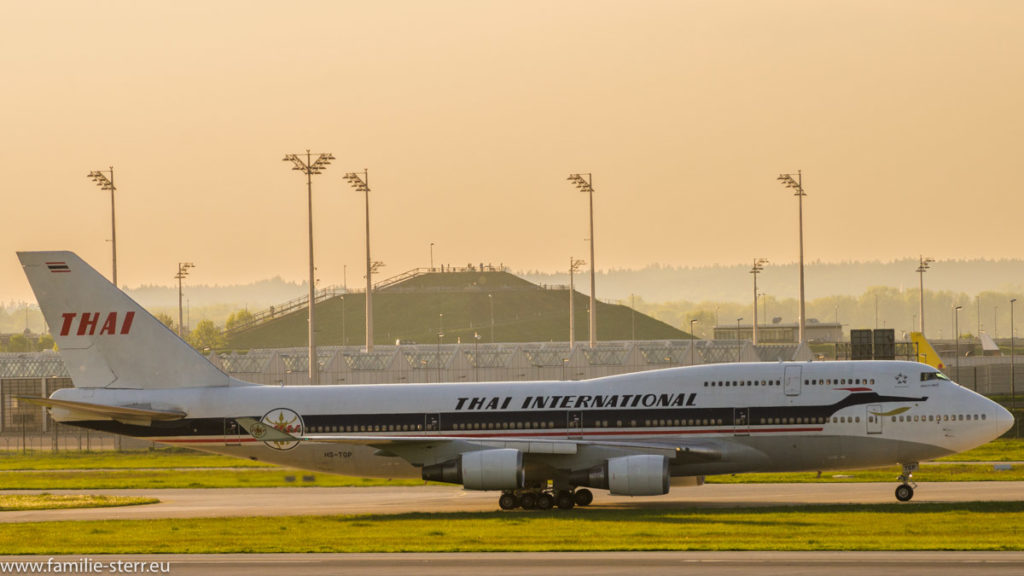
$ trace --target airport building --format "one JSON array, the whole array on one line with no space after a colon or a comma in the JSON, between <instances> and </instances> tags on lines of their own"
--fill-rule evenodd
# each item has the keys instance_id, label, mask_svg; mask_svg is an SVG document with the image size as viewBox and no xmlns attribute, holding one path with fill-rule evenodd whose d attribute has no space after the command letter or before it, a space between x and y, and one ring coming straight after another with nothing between
<instances>
[{"instance_id":1,"label":"airport building","mask_svg":"<svg viewBox=\"0 0 1024 576\"><path fill-rule=\"evenodd\" d=\"M770 324L758 324L757 329L758 342L765 344L796 344L799 340L799 325L795 323L788 323L774 322ZM811 318L805 325L807 341L811 343L837 343L843 341L843 334L842 325L834 322L819 322ZM749 324L730 325L726 324L714 327L714 340L753 340L753 326Z\"/></svg>"}]
</instances>

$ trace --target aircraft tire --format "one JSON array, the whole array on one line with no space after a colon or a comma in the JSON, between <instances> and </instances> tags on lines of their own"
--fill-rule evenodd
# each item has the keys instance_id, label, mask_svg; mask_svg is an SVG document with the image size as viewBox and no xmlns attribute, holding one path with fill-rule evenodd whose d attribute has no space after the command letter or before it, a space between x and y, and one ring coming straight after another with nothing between
<instances>
[{"instance_id":1,"label":"aircraft tire","mask_svg":"<svg viewBox=\"0 0 1024 576\"><path fill-rule=\"evenodd\" d=\"M506 493L499 497L499 507L503 510L511 510L516 508L520 505L519 500L515 495L510 493Z\"/></svg>"},{"instance_id":2,"label":"aircraft tire","mask_svg":"<svg viewBox=\"0 0 1024 576\"><path fill-rule=\"evenodd\" d=\"M907 484L902 484L896 488L895 494L897 499L901 502L906 502L910 501L913 497L914 493L913 487Z\"/></svg>"},{"instance_id":3,"label":"aircraft tire","mask_svg":"<svg viewBox=\"0 0 1024 576\"><path fill-rule=\"evenodd\" d=\"M549 510L553 507L554 503L554 499L551 495L546 493L542 493L537 496L536 508L542 510Z\"/></svg>"},{"instance_id":4,"label":"aircraft tire","mask_svg":"<svg viewBox=\"0 0 1024 576\"><path fill-rule=\"evenodd\" d=\"M584 488L575 491L574 496L575 504L581 506L586 506L590 505L593 501L593 494L589 489Z\"/></svg>"},{"instance_id":5,"label":"aircraft tire","mask_svg":"<svg viewBox=\"0 0 1024 576\"><path fill-rule=\"evenodd\" d=\"M567 510L572 509L575 505L575 499L573 494L568 491L560 491L555 497L555 505L560 509Z\"/></svg>"},{"instance_id":6,"label":"aircraft tire","mask_svg":"<svg viewBox=\"0 0 1024 576\"><path fill-rule=\"evenodd\" d=\"M533 509L537 507L538 501L538 494L528 492L521 495L519 501L520 506L524 509Z\"/></svg>"}]
</instances>

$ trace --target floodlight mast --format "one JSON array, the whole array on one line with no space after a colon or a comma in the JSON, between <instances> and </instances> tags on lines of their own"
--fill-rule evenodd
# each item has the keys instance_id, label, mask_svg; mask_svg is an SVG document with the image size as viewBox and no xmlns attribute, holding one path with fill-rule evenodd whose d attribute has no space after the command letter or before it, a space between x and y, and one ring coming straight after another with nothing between
<instances>
[{"instance_id":1,"label":"floodlight mast","mask_svg":"<svg viewBox=\"0 0 1024 576\"><path fill-rule=\"evenodd\" d=\"M924 336L924 298L923 275L930 267L929 265L934 262L934 258L921 256L920 256L919 266L916 271L919 273L920 299L919 319L920 317L919 330L923 338Z\"/></svg>"},{"instance_id":2,"label":"floodlight mast","mask_svg":"<svg viewBox=\"0 0 1024 576\"><path fill-rule=\"evenodd\" d=\"M792 174L780 174L777 179L786 187L796 190L794 195L798 197L799 215L798 223L799 229L799 330L798 338L801 345L806 343L805 324L806 324L805 303L804 264L804 253L802 209L802 199L806 195L802 187L802 171L798 170L795 180Z\"/></svg>"},{"instance_id":3,"label":"floodlight mast","mask_svg":"<svg viewBox=\"0 0 1024 576\"><path fill-rule=\"evenodd\" d=\"M366 325L365 330L366 352L372 352L373 348L372 288L372 273L383 263L371 261L370 238L369 193L370 189L368 185L368 168L361 173L347 173L342 177L358 192L363 192L365 196L366 264L366 276L365 311Z\"/></svg>"},{"instance_id":4,"label":"floodlight mast","mask_svg":"<svg viewBox=\"0 0 1024 576\"><path fill-rule=\"evenodd\" d=\"M114 171L113 166L109 166L109 179L106 175L104 171L92 171L86 176L91 179L103 190L109 190L111 198L111 224L112 230L111 234L112 252L112 283L117 287L116 238L115 196L116 187L114 184Z\"/></svg>"},{"instance_id":5,"label":"floodlight mast","mask_svg":"<svg viewBox=\"0 0 1024 576\"><path fill-rule=\"evenodd\" d=\"M594 226L592 173L573 173L568 176L567 180L577 187L581 192L588 193L589 199L589 225L590 273L589 346L595 349L597 340L596 317L596 279L595 275L596 267L594 252ZM586 179L582 178L585 174Z\"/></svg>"},{"instance_id":6,"label":"floodlight mast","mask_svg":"<svg viewBox=\"0 0 1024 576\"><path fill-rule=\"evenodd\" d=\"M583 259L576 259L570 256L570 283L569 290L570 294L569 307L569 345L570 351L574 348L575 342L575 328L574 281L574 275L585 262Z\"/></svg>"},{"instance_id":7,"label":"floodlight mast","mask_svg":"<svg viewBox=\"0 0 1024 576\"><path fill-rule=\"evenodd\" d=\"M764 270L764 265L768 263L768 258L755 258L750 272L753 276L753 287L754 291L753 314L752 344L756 346L758 343L758 324L757 322L758 314L757 299L758 301L757 279L757 275Z\"/></svg>"},{"instance_id":8,"label":"floodlight mast","mask_svg":"<svg viewBox=\"0 0 1024 576\"><path fill-rule=\"evenodd\" d=\"M318 384L318 377L319 367L315 342L315 282L312 199L311 176L315 174L321 174L335 158L331 153L320 153L314 162L310 152L307 148L305 161L297 154L286 154L282 160L293 163L293 169L307 174L309 257L308 336L308 350L309 378L312 385Z\"/></svg>"},{"instance_id":9,"label":"floodlight mast","mask_svg":"<svg viewBox=\"0 0 1024 576\"><path fill-rule=\"evenodd\" d=\"M179 320L177 333L180 338L187 336L184 332L183 327L183 305L182 307L183 293L182 282L184 278L188 276L189 270L196 266L190 262L178 262L178 271L175 277L178 281L179 287Z\"/></svg>"}]
</instances>

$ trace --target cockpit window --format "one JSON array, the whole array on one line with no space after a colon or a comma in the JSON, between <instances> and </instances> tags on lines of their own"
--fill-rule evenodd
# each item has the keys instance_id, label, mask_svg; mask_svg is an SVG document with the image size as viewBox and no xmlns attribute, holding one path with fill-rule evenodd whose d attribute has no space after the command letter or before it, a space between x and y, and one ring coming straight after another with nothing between
<instances>
[{"instance_id":1,"label":"cockpit window","mask_svg":"<svg viewBox=\"0 0 1024 576\"><path fill-rule=\"evenodd\" d=\"M940 372L922 372L920 377L921 381L939 380L952 381L949 377L944 374Z\"/></svg>"}]
</instances>

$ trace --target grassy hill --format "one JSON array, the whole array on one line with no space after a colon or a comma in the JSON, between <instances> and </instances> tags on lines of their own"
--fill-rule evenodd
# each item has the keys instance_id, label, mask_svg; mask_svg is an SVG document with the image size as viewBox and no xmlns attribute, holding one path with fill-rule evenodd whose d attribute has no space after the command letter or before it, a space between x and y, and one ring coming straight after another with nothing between
<instances>
[{"instance_id":1,"label":"grassy hill","mask_svg":"<svg viewBox=\"0 0 1024 576\"><path fill-rule=\"evenodd\" d=\"M472 342L476 332L482 342L492 342L492 309L493 311L493 342L568 341L569 295L565 289L545 289L506 272L454 272L423 274L374 293L374 344L394 344L397 339L425 344L438 343L438 331L444 332L443 343ZM365 301L363 293L353 293L316 304L317 344L322 345L363 345L365 332ZM635 338L639 340L686 339L688 334L665 323L634 311L628 307L598 302L598 340L629 340ZM252 328L229 338L228 347L233 349L299 347L307 344L307 311L302 309ZM587 341L589 332L588 315L589 297L577 292L575 296L577 341Z\"/></svg>"}]
</instances>

